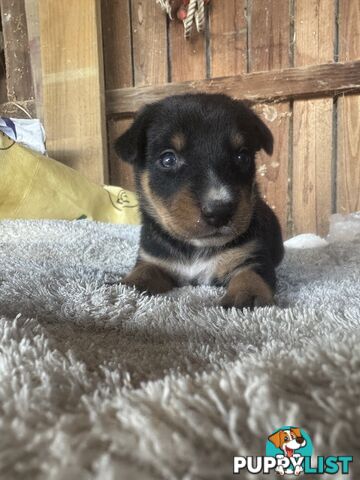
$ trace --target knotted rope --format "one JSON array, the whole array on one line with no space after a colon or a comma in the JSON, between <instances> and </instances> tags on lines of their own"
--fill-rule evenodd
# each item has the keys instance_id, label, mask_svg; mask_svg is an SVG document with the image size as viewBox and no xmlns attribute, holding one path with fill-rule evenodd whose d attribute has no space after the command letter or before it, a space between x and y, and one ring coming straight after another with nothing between
<instances>
[{"instance_id":1,"label":"knotted rope","mask_svg":"<svg viewBox=\"0 0 360 480\"><path fill-rule=\"evenodd\" d=\"M173 19L173 15L177 7L177 15L179 19L183 21L185 38L189 38L191 34L194 22L197 30L199 32L203 31L205 27L205 4L210 0L156 0L156 2L160 4L161 8L166 11L170 18Z\"/></svg>"}]
</instances>

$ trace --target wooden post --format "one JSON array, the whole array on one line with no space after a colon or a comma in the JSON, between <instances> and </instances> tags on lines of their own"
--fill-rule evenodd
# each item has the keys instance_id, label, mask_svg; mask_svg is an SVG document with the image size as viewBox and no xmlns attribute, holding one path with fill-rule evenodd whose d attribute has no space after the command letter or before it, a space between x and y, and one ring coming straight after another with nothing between
<instances>
[{"instance_id":1,"label":"wooden post","mask_svg":"<svg viewBox=\"0 0 360 480\"><path fill-rule=\"evenodd\" d=\"M34 93L30 60L27 25L24 0L0 0L1 19L3 27L4 47L7 83L7 96L9 101L16 102L33 99Z\"/></svg>"},{"instance_id":2,"label":"wooden post","mask_svg":"<svg viewBox=\"0 0 360 480\"><path fill-rule=\"evenodd\" d=\"M249 68L250 72L262 71L286 68L290 66L289 57L290 24L289 11L289 2L285 0L252 0L250 11L248 15L250 20L249 45ZM288 197L289 126L290 106L288 102L269 106L260 106L257 111L274 135L274 151L271 158L262 151L258 153L257 161L259 183L265 202L277 213L285 237L287 235Z\"/></svg>"},{"instance_id":3,"label":"wooden post","mask_svg":"<svg viewBox=\"0 0 360 480\"><path fill-rule=\"evenodd\" d=\"M338 152L337 175L337 211L343 214L360 210L360 95L341 96L338 101ZM339 1L339 61L349 61L360 58L360 2L356 0L352 1Z\"/></svg>"},{"instance_id":4,"label":"wooden post","mask_svg":"<svg viewBox=\"0 0 360 480\"><path fill-rule=\"evenodd\" d=\"M293 111L293 211L294 233L316 232L322 235L326 234L328 230L328 220L331 213L331 194L332 134L333 100L329 99L303 100L295 101ZM296 2L295 13L295 36L296 40L295 57L295 66L301 66L318 63L332 62L334 51L333 41L334 35L334 11L327 0L304 0Z\"/></svg>"},{"instance_id":5,"label":"wooden post","mask_svg":"<svg viewBox=\"0 0 360 480\"><path fill-rule=\"evenodd\" d=\"M105 151L105 119L102 44L100 8L100 0L68 0L64 2L56 0L39 0L41 57L43 74L43 106L44 120L47 137L47 147L50 155L83 173L90 180L100 184L107 181L108 171Z\"/></svg>"}]
</instances>

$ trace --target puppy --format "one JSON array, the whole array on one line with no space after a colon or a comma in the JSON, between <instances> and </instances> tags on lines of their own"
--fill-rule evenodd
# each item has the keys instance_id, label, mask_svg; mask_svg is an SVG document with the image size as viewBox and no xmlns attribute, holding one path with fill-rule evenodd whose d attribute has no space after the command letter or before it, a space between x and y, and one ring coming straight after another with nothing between
<instances>
[{"instance_id":1,"label":"puppy","mask_svg":"<svg viewBox=\"0 0 360 480\"><path fill-rule=\"evenodd\" d=\"M302 437L301 432L299 428L293 428L286 430L281 430L275 433L268 437L269 441L271 441L275 446L283 451L283 455L277 455L278 458L289 457L287 458L294 457L298 458L300 455L294 452L300 448L304 447L306 444L306 440ZM281 475L288 473L299 475L304 469L299 465L297 465L294 470L290 469L286 470L281 466L277 467L276 471Z\"/></svg>"},{"instance_id":2,"label":"puppy","mask_svg":"<svg viewBox=\"0 0 360 480\"><path fill-rule=\"evenodd\" d=\"M224 307L248 307L272 305L275 286L275 268L283 258L283 243L279 224L273 212L260 198L255 176L255 154L262 148L270 155L273 150L273 137L268 128L245 103L220 94L187 94L167 98L144 107L138 114L131 127L116 141L115 148L120 157L133 165L143 222L137 263L131 273L124 279L124 283L153 294L163 293L175 287L185 285L214 285L227 287L227 291L221 303Z\"/></svg>"}]
</instances>

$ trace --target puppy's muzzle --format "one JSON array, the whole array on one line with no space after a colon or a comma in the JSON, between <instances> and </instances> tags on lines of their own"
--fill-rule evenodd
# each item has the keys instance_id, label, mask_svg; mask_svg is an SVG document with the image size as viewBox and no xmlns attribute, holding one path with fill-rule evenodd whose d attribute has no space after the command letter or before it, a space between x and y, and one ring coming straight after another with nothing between
<instances>
[{"instance_id":1,"label":"puppy's muzzle","mask_svg":"<svg viewBox=\"0 0 360 480\"><path fill-rule=\"evenodd\" d=\"M201 209L202 216L205 222L209 225L218 228L227 225L231 219L234 213L234 204L231 202L216 201L212 201L204 204Z\"/></svg>"}]
</instances>

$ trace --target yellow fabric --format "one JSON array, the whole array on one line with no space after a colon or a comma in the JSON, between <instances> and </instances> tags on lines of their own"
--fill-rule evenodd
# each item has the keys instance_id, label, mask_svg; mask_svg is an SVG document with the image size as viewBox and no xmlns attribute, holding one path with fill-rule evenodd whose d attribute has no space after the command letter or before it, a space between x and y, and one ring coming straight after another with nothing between
<instances>
[{"instance_id":1,"label":"yellow fabric","mask_svg":"<svg viewBox=\"0 0 360 480\"><path fill-rule=\"evenodd\" d=\"M16 143L0 131L0 219L63 219L70 220L82 218L112 223L140 224L140 219L136 195L119 187L107 186L101 187L90 182L78 172L54 160L26 148Z\"/></svg>"}]
</instances>

